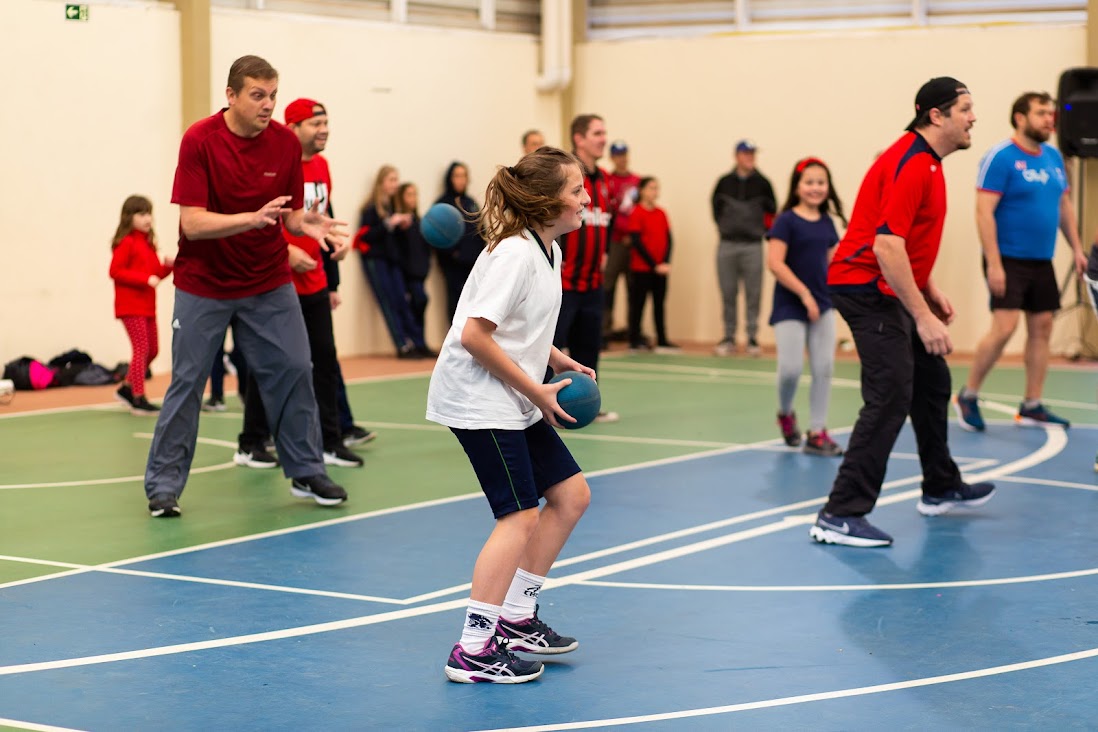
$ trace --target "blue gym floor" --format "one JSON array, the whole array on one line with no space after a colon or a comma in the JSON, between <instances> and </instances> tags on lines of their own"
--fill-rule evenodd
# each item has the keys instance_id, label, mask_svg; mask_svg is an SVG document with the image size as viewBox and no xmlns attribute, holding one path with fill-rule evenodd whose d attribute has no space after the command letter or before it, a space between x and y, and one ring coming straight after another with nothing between
<instances>
[{"instance_id":1,"label":"blue gym floor","mask_svg":"<svg viewBox=\"0 0 1098 732\"><path fill-rule=\"evenodd\" d=\"M514 687L446 683L441 669L459 630L473 561L491 526L491 516L476 492L357 514L325 514L314 524L248 533L246 515L237 538L92 566L58 567L55 573L0 585L0 724L35 730L439 730L635 728L649 730L1098 729L1098 541L1098 481L1092 467L1098 436L1093 410L1069 430L1017 429L1000 413L984 435L950 427L951 447L967 478L996 480L999 492L980 510L928 519L915 512L920 476L912 434L905 428L889 466L888 483L872 519L897 539L892 548L871 550L815 545L807 532L830 487L838 462L782 447L768 416L756 442L742 442L654 459L639 438L626 465L589 473L594 499L541 595L541 616L558 630L581 640L577 652L550 659L540 680ZM605 365L605 382L689 372L672 360L633 364L626 359ZM684 413L637 431L663 434L669 443L690 430ZM836 410L847 423L833 433L844 444L857 394L849 385ZM770 390L773 374L734 376ZM625 417L607 442L631 431ZM143 531L156 532L162 522L148 520Z\"/></svg>"}]
</instances>

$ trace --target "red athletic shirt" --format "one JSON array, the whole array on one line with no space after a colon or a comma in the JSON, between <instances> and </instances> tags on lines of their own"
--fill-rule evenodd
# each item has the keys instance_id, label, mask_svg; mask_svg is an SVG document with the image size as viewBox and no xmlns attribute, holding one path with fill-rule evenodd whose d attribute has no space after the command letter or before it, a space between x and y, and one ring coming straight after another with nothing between
<instances>
[{"instance_id":1,"label":"red athletic shirt","mask_svg":"<svg viewBox=\"0 0 1098 732\"><path fill-rule=\"evenodd\" d=\"M939 250L946 211L946 189L941 160L921 135L909 131L879 157L867 172L857 197L848 230L839 244L828 273L828 285L842 289L873 284L884 294L895 297L895 293L883 277L873 249L877 234L891 234L904 239L915 282L920 290L926 287Z\"/></svg>"},{"instance_id":2,"label":"red athletic shirt","mask_svg":"<svg viewBox=\"0 0 1098 732\"><path fill-rule=\"evenodd\" d=\"M148 284L149 277L154 275L163 280L172 272L172 268L164 265L161 261L145 233L133 230L124 237L113 251L109 274L114 281L115 299L115 318L127 316L155 317L156 304L155 289Z\"/></svg>"},{"instance_id":3,"label":"red athletic shirt","mask_svg":"<svg viewBox=\"0 0 1098 732\"><path fill-rule=\"evenodd\" d=\"M252 139L240 137L228 130L223 111L192 125L182 138L171 201L181 206L199 207L215 213L234 214L257 211L272 200L283 195L292 196L286 207L295 210L302 209L304 186L301 159L301 147L296 135L286 127L272 120L268 128ZM241 298L265 293L291 281L285 240L280 225L272 225L219 239L190 241L180 232L179 249L175 266L175 287L194 295L219 299Z\"/></svg>"},{"instance_id":4,"label":"red athletic shirt","mask_svg":"<svg viewBox=\"0 0 1098 732\"><path fill-rule=\"evenodd\" d=\"M628 234L637 233L640 237L640 243L657 264L666 262L669 254L670 234L669 221L664 211L659 208L647 209L638 204L629 215ZM653 268L634 247L630 255L630 272L652 272Z\"/></svg>"},{"instance_id":5,"label":"red athletic shirt","mask_svg":"<svg viewBox=\"0 0 1098 732\"><path fill-rule=\"evenodd\" d=\"M610 197L609 187L605 173L596 167L595 172L584 174L584 185L592 201L583 212L583 225L577 230L565 235L560 241L562 252L562 285L564 291L587 292L602 288L603 277L603 258L606 251L611 222Z\"/></svg>"},{"instance_id":6,"label":"red athletic shirt","mask_svg":"<svg viewBox=\"0 0 1098 732\"><path fill-rule=\"evenodd\" d=\"M302 296L316 293L327 288L327 281L320 244L317 240L307 236L296 236L284 229L284 235L288 243L297 246L317 262L317 267L306 272L291 271L292 277L296 292ZM318 212L327 213L331 188L331 180L329 167L325 158L318 154L301 164L304 178L304 206L308 211L315 203L319 202Z\"/></svg>"},{"instance_id":7,"label":"red athletic shirt","mask_svg":"<svg viewBox=\"0 0 1098 732\"><path fill-rule=\"evenodd\" d=\"M623 242L627 240L629 230L628 226L630 214L622 213L620 209L627 197L632 197L634 202L641 178L634 173L619 174L615 172L608 174L613 218L611 236L612 240L616 242Z\"/></svg>"}]
</instances>

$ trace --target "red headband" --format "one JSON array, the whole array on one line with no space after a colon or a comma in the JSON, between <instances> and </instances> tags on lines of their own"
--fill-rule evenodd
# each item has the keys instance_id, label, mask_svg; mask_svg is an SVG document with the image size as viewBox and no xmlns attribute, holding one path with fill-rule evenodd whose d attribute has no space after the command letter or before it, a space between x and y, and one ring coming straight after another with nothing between
<instances>
[{"instance_id":1,"label":"red headband","mask_svg":"<svg viewBox=\"0 0 1098 732\"><path fill-rule=\"evenodd\" d=\"M813 157L808 157L798 162L795 169L797 173L802 173L805 169L811 165L818 165L826 170L827 170L826 164L820 159Z\"/></svg>"}]
</instances>

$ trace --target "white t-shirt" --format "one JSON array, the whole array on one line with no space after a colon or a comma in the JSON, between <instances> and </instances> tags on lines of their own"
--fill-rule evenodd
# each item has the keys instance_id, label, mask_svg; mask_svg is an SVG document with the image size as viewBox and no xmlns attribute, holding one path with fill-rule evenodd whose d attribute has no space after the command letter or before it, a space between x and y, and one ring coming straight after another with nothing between
<instances>
[{"instance_id":1,"label":"white t-shirt","mask_svg":"<svg viewBox=\"0 0 1098 732\"><path fill-rule=\"evenodd\" d=\"M561 252L555 241L551 245L551 259L530 231L505 239L490 252L486 249L481 252L461 293L453 322L446 336L432 375L428 393L426 419L451 427L465 429L525 429L542 419L541 411L524 396L488 372L461 344L461 334L469 317L485 318L498 326L492 335L505 353L537 384L544 380L562 300Z\"/></svg>"}]
</instances>

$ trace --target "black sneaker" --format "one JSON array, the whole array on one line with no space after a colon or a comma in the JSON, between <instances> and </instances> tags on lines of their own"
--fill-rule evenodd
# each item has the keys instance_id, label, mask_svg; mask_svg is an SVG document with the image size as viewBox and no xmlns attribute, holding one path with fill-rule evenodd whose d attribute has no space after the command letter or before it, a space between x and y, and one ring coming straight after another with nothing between
<instances>
[{"instance_id":1,"label":"black sneaker","mask_svg":"<svg viewBox=\"0 0 1098 732\"><path fill-rule=\"evenodd\" d=\"M134 397L130 412L135 415L153 415L160 411L160 406L150 403L144 395Z\"/></svg>"},{"instance_id":2,"label":"black sneaker","mask_svg":"<svg viewBox=\"0 0 1098 732\"><path fill-rule=\"evenodd\" d=\"M224 401L222 398L210 396L202 405L202 411L211 412L222 412L226 411L226 406Z\"/></svg>"},{"instance_id":3,"label":"black sneaker","mask_svg":"<svg viewBox=\"0 0 1098 732\"><path fill-rule=\"evenodd\" d=\"M249 450L240 449L233 455L233 461L236 465L259 469L276 468L279 464L277 458L273 455L264 447L259 447Z\"/></svg>"},{"instance_id":4,"label":"black sneaker","mask_svg":"<svg viewBox=\"0 0 1098 732\"><path fill-rule=\"evenodd\" d=\"M436 350L432 349L425 345L421 346L417 346L414 350L423 358L437 358L439 354Z\"/></svg>"},{"instance_id":5,"label":"black sneaker","mask_svg":"<svg viewBox=\"0 0 1098 732\"><path fill-rule=\"evenodd\" d=\"M953 490L942 496L923 496L917 505L918 512L926 516L935 516L944 514L955 508L968 508L981 506L989 501L993 495L995 490L994 484L987 482L981 482L970 485L962 483L960 488Z\"/></svg>"},{"instance_id":6,"label":"black sneaker","mask_svg":"<svg viewBox=\"0 0 1098 732\"><path fill-rule=\"evenodd\" d=\"M342 434L342 440L345 447L351 447L367 443L375 439L377 434L356 425Z\"/></svg>"},{"instance_id":7,"label":"black sneaker","mask_svg":"<svg viewBox=\"0 0 1098 732\"><path fill-rule=\"evenodd\" d=\"M497 632L506 639L510 650L542 655L562 654L575 650L578 646L578 642L575 638L562 636L557 633L538 617L539 606L536 606L534 616L530 619L518 622L512 622L500 617L497 626Z\"/></svg>"},{"instance_id":8,"label":"black sneaker","mask_svg":"<svg viewBox=\"0 0 1098 732\"><path fill-rule=\"evenodd\" d=\"M333 447L324 451L323 456L324 464L343 467L361 467L364 463L363 459L342 444L338 444Z\"/></svg>"},{"instance_id":9,"label":"black sneaker","mask_svg":"<svg viewBox=\"0 0 1098 732\"><path fill-rule=\"evenodd\" d=\"M862 548L890 546L893 542L892 537L874 526L862 516L839 516L826 513L821 510L814 525L810 529L810 537L818 543L835 544Z\"/></svg>"},{"instance_id":10,"label":"black sneaker","mask_svg":"<svg viewBox=\"0 0 1098 732\"><path fill-rule=\"evenodd\" d=\"M155 494L149 501L148 507L151 517L168 518L178 517L182 514L177 502L177 498L171 494Z\"/></svg>"},{"instance_id":11,"label":"black sneaker","mask_svg":"<svg viewBox=\"0 0 1098 732\"><path fill-rule=\"evenodd\" d=\"M123 384L116 390L115 395L117 399L128 406L132 409L134 405L134 398L132 388L127 384Z\"/></svg>"},{"instance_id":12,"label":"black sneaker","mask_svg":"<svg viewBox=\"0 0 1098 732\"><path fill-rule=\"evenodd\" d=\"M347 492L323 473L312 476L292 479L290 491L295 497L306 498L311 498L321 505L328 506L340 504L347 500Z\"/></svg>"},{"instance_id":13,"label":"black sneaker","mask_svg":"<svg viewBox=\"0 0 1098 732\"><path fill-rule=\"evenodd\" d=\"M544 669L543 664L538 661L527 661L518 658L508 650L506 643L502 644L494 637L480 654L473 655L465 652L460 643L455 644L445 667L445 674L449 680L460 683L475 683L480 682L513 684L531 681L541 675Z\"/></svg>"}]
</instances>

